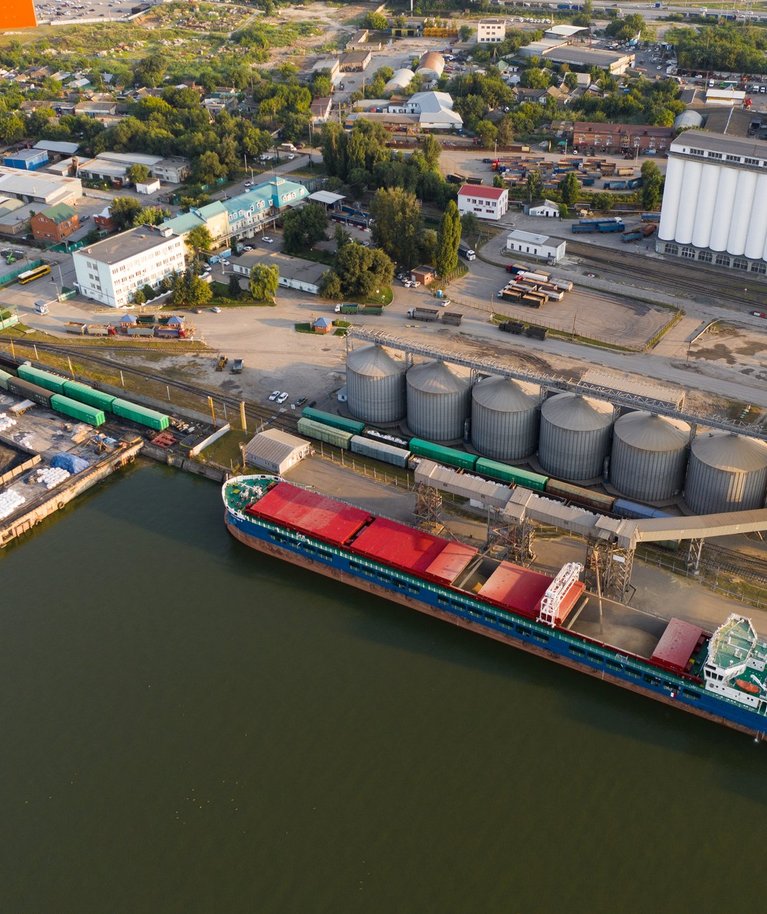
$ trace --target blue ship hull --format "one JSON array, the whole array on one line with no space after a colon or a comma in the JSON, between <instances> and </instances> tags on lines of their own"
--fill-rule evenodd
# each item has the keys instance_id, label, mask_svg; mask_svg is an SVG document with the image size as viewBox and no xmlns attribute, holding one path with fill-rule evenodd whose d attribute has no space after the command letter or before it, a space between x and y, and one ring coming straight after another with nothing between
<instances>
[{"instance_id":1,"label":"blue ship hull","mask_svg":"<svg viewBox=\"0 0 767 914\"><path fill-rule=\"evenodd\" d=\"M759 740L767 738L767 717L707 691L695 682L622 653L617 649L561 629L557 629L497 608L465 593L426 581L259 518L244 518L227 509L224 521L231 534L250 547L468 629L597 677L625 688L749 734Z\"/></svg>"}]
</instances>

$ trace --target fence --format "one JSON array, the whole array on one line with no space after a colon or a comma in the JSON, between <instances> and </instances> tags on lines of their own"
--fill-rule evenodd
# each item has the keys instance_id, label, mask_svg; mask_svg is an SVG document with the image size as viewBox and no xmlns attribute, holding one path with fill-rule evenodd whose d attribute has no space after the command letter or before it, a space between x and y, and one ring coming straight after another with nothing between
<instances>
[{"instance_id":1,"label":"fence","mask_svg":"<svg viewBox=\"0 0 767 914\"><path fill-rule=\"evenodd\" d=\"M8 285L15 281L20 274L26 271L43 265L43 262L40 258L35 260L27 261L23 263L23 264L0 276L0 287Z\"/></svg>"}]
</instances>

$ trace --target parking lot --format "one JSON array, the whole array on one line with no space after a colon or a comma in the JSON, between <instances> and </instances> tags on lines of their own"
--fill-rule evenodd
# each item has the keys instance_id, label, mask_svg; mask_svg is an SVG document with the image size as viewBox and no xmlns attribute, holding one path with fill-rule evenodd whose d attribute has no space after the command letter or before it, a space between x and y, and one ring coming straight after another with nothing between
<instances>
[{"instance_id":1,"label":"parking lot","mask_svg":"<svg viewBox=\"0 0 767 914\"><path fill-rule=\"evenodd\" d=\"M35 5L38 24L49 20L54 22L90 19L117 19L126 18L137 4L136 0L129 1L125 0L36 0Z\"/></svg>"}]
</instances>

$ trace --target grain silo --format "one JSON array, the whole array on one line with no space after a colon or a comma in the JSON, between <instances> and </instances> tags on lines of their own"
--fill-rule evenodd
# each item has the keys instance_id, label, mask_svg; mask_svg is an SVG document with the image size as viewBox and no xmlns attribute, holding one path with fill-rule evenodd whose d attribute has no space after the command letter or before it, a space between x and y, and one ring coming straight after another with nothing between
<instances>
[{"instance_id":1,"label":"grain silo","mask_svg":"<svg viewBox=\"0 0 767 914\"><path fill-rule=\"evenodd\" d=\"M698 435L693 439L684 492L685 501L693 512L703 514L762 508L767 486L767 444L756 440L724 432L715 431Z\"/></svg>"},{"instance_id":2,"label":"grain silo","mask_svg":"<svg viewBox=\"0 0 767 914\"><path fill-rule=\"evenodd\" d=\"M472 408L471 439L473 447L484 456L499 460L522 460L535 452L538 436L540 388L535 385L504 378L497 377L485 379L473 386L472 393Z\"/></svg>"},{"instance_id":3,"label":"grain silo","mask_svg":"<svg viewBox=\"0 0 767 914\"><path fill-rule=\"evenodd\" d=\"M691 431L687 423L643 411L631 411L622 416L615 422L609 476L611 484L624 495L645 502L663 501L681 492Z\"/></svg>"},{"instance_id":4,"label":"grain silo","mask_svg":"<svg viewBox=\"0 0 767 914\"><path fill-rule=\"evenodd\" d=\"M545 401L541 409L541 420L538 459L542 468L556 478L574 481L585 481L602 475L605 457L608 455L613 417L613 407L608 403L570 393L563 393L554 396Z\"/></svg>"},{"instance_id":5,"label":"grain silo","mask_svg":"<svg viewBox=\"0 0 767 914\"><path fill-rule=\"evenodd\" d=\"M458 374L441 361L434 361L413 366L408 370L406 378L407 402L407 425L414 435L431 441L440 442L454 441L463 437L465 421L469 413L471 390L469 378Z\"/></svg>"},{"instance_id":6,"label":"grain silo","mask_svg":"<svg viewBox=\"0 0 767 914\"><path fill-rule=\"evenodd\" d=\"M346 362L347 371L346 378L347 386L348 408L355 417L370 423L392 423L403 419L405 415L405 362L395 360L386 350L379 346L367 346L350 352Z\"/></svg>"}]
</instances>

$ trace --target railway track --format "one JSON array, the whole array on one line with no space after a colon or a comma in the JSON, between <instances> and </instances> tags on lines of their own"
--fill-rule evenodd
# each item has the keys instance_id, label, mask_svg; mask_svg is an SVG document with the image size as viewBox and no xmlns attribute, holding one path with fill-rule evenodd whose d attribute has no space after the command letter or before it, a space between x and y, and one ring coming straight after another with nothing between
<instances>
[{"instance_id":1,"label":"railway track","mask_svg":"<svg viewBox=\"0 0 767 914\"><path fill-rule=\"evenodd\" d=\"M643 288L652 291L652 286L647 286L648 277L659 279L667 278L672 289L685 290L696 295L703 295L709 300L714 296L719 299L719 303L734 306L762 306L767 290L760 282L751 276L730 271L724 276L703 267L693 267L684 263L677 264L654 259L650 264L647 259L635 254L607 250L594 245L568 240L568 252L585 261L604 266L616 275L637 277L643 281ZM740 281L745 284L756 282L756 288L742 287L748 291L740 291ZM738 294L732 294L733 287L738 287Z\"/></svg>"}]
</instances>

